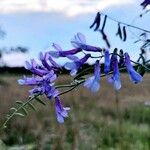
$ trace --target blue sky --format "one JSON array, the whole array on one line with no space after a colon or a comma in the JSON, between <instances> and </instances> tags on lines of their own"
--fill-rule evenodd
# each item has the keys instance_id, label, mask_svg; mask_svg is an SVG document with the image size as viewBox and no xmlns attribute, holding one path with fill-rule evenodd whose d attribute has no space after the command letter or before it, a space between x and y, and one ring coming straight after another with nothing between
<instances>
[{"instance_id":1,"label":"blue sky","mask_svg":"<svg viewBox=\"0 0 150 150\"><path fill-rule=\"evenodd\" d=\"M3 58L9 66L22 66L25 60L32 58L37 58L39 52L42 51L53 50L51 46L53 42L61 45L64 50L73 49L70 43L70 39L78 32L82 33L86 36L88 43L92 45L96 45L100 47L106 47L99 34L88 29L93 20L97 11L101 11L116 19L124 22L131 23L140 27L150 30L150 27L148 21L150 19L149 15L145 15L142 19L137 19L137 16L142 12L142 8L140 6L141 0L127 0L125 1L115 0L54 0L56 1L51 0L0 0L0 24L2 28L6 31L7 35L4 40L0 40L0 47L22 46L30 49L29 53L24 55L20 54L14 54L8 55ZM128 39L125 43L121 41L115 36L117 24L113 22L108 20L106 27L106 32L108 35L112 46L111 50L116 47L121 48L129 52L131 56L135 59L138 57L139 48L139 44L136 45L132 43L136 40L136 37L128 31ZM140 31L130 29L137 35L140 34ZM65 62L58 59L59 63Z\"/></svg>"}]
</instances>

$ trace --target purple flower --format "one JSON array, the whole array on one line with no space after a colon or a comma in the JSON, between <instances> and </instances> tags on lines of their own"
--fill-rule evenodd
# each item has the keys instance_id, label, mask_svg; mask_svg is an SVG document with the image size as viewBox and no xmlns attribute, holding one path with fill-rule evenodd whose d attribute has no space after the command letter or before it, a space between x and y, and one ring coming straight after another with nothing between
<instances>
[{"instance_id":1,"label":"purple flower","mask_svg":"<svg viewBox=\"0 0 150 150\"><path fill-rule=\"evenodd\" d=\"M60 68L60 66L53 60L48 52L46 52L43 56L42 51L39 56L40 59L43 65L46 69L50 70L54 69L52 70L59 70Z\"/></svg>"},{"instance_id":2,"label":"purple flower","mask_svg":"<svg viewBox=\"0 0 150 150\"><path fill-rule=\"evenodd\" d=\"M30 85L31 86L41 84L39 83L43 80L42 79L41 77L31 77L31 78L24 76L24 78L23 79L19 79L18 82L20 85Z\"/></svg>"},{"instance_id":3,"label":"purple flower","mask_svg":"<svg viewBox=\"0 0 150 150\"><path fill-rule=\"evenodd\" d=\"M55 97L55 108L57 120L59 123L64 123L64 118L68 117L68 111L71 109L68 107L64 107L59 97Z\"/></svg>"},{"instance_id":4,"label":"purple flower","mask_svg":"<svg viewBox=\"0 0 150 150\"><path fill-rule=\"evenodd\" d=\"M147 6L148 5L150 5L150 0L145 0L141 3L141 7L142 5L144 10Z\"/></svg>"},{"instance_id":5,"label":"purple flower","mask_svg":"<svg viewBox=\"0 0 150 150\"><path fill-rule=\"evenodd\" d=\"M120 74L119 69L117 56L114 54L113 56L112 54L111 63L113 71L113 75L108 79L108 82L114 85L115 90L119 90L121 87Z\"/></svg>"},{"instance_id":6,"label":"purple flower","mask_svg":"<svg viewBox=\"0 0 150 150\"><path fill-rule=\"evenodd\" d=\"M101 52L101 49L97 47L91 46L86 44L86 40L84 35L80 33L76 33L78 34L73 37L75 38L71 40L71 44L76 48L78 48L82 49L86 51L97 52Z\"/></svg>"},{"instance_id":7,"label":"purple flower","mask_svg":"<svg viewBox=\"0 0 150 150\"><path fill-rule=\"evenodd\" d=\"M86 55L81 59L77 60L73 62L68 62L64 65L65 69L70 70L71 70L70 74L73 76L76 75L76 74L78 70L79 69L84 65L82 64L86 64L85 63L91 56L92 55L88 54Z\"/></svg>"},{"instance_id":8,"label":"purple flower","mask_svg":"<svg viewBox=\"0 0 150 150\"><path fill-rule=\"evenodd\" d=\"M28 70L29 70L34 74L42 77L42 76L47 74L49 71L46 69L37 64L35 60L33 59L32 59L30 64L27 60L26 62L26 66L24 67Z\"/></svg>"},{"instance_id":9,"label":"purple flower","mask_svg":"<svg viewBox=\"0 0 150 150\"><path fill-rule=\"evenodd\" d=\"M108 50L105 50L104 59L104 73L107 74L109 73L110 69L110 55Z\"/></svg>"},{"instance_id":10,"label":"purple flower","mask_svg":"<svg viewBox=\"0 0 150 150\"><path fill-rule=\"evenodd\" d=\"M66 51L63 51L59 45L58 44L54 44L53 42L53 47L57 50L55 51L50 51L49 54L53 57L57 58L62 57L68 57L68 56L76 54L82 51L82 49L78 48Z\"/></svg>"},{"instance_id":11,"label":"purple flower","mask_svg":"<svg viewBox=\"0 0 150 150\"><path fill-rule=\"evenodd\" d=\"M142 77L139 73L137 73L131 64L130 57L127 52L126 54L125 52L124 57L125 55L125 64L129 75L131 80L133 83L137 83L141 82L143 78Z\"/></svg>"},{"instance_id":12,"label":"purple flower","mask_svg":"<svg viewBox=\"0 0 150 150\"><path fill-rule=\"evenodd\" d=\"M85 81L84 86L91 90L93 92L97 92L99 90L100 86L100 70L99 61L97 60L95 64L94 74L95 75L89 78Z\"/></svg>"}]
</instances>

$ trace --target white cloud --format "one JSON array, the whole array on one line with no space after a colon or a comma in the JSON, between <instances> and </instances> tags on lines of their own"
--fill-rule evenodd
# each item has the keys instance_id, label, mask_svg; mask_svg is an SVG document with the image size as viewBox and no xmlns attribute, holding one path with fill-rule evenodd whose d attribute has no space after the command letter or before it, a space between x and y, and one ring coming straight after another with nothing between
<instances>
[{"instance_id":1,"label":"white cloud","mask_svg":"<svg viewBox=\"0 0 150 150\"><path fill-rule=\"evenodd\" d=\"M7 13L26 12L58 12L70 17L75 16L81 14L91 13L95 13L95 11L102 10L109 7L125 5L131 4L135 1L133 0L127 0L123 1L119 0L0 0L0 7L1 13Z\"/></svg>"},{"instance_id":2,"label":"white cloud","mask_svg":"<svg viewBox=\"0 0 150 150\"><path fill-rule=\"evenodd\" d=\"M25 61L28 60L29 60L29 55L28 54L18 53L13 53L11 54L7 54L3 55L2 61L3 61L5 65L6 63L6 65L11 67L20 66L24 66L25 65Z\"/></svg>"}]
</instances>

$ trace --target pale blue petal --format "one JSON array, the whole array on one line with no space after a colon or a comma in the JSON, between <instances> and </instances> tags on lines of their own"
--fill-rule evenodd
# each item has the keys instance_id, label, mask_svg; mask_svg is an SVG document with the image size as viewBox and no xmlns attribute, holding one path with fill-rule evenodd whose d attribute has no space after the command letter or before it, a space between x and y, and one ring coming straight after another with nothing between
<instances>
[{"instance_id":1,"label":"pale blue petal","mask_svg":"<svg viewBox=\"0 0 150 150\"><path fill-rule=\"evenodd\" d=\"M117 91L118 90L121 88L121 84L120 80L115 80L114 83L114 87Z\"/></svg>"},{"instance_id":2,"label":"pale blue petal","mask_svg":"<svg viewBox=\"0 0 150 150\"><path fill-rule=\"evenodd\" d=\"M95 81L94 81L90 88L92 92L97 92L99 90L100 86L99 82Z\"/></svg>"},{"instance_id":3,"label":"pale blue petal","mask_svg":"<svg viewBox=\"0 0 150 150\"><path fill-rule=\"evenodd\" d=\"M41 51L39 54L39 59L42 60L44 59L43 53Z\"/></svg>"},{"instance_id":4,"label":"pale blue petal","mask_svg":"<svg viewBox=\"0 0 150 150\"><path fill-rule=\"evenodd\" d=\"M25 61L25 69L29 70L33 67L31 65L28 61Z\"/></svg>"},{"instance_id":5,"label":"pale blue petal","mask_svg":"<svg viewBox=\"0 0 150 150\"><path fill-rule=\"evenodd\" d=\"M62 114L56 113L57 117L57 121L60 123L64 123L64 120L63 116L60 115Z\"/></svg>"},{"instance_id":6,"label":"pale blue petal","mask_svg":"<svg viewBox=\"0 0 150 150\"><path fill-rule=\"evenodd\" d=\"M75 76L77 72L77 69L72 69L70 73L71 76Z\"/></svg>"},{"instance_id":7,"label":"pale blue petal","mask_svg":"<svg viewBox=\"0 0 150 150\"><path fill-rule=\"evenodd\" d=\"M67 116L68 118L68 112L65 110L64 109L61 113L62 116L66 118Z\"/></svg>"},{"instance_id":8,"label":"pale blue petal","mask_svg":"<svg viewBox=\"0 0 150 150\"><path fill-rule=\"evenodd\" d=\"M59 58L59 52L57 51L49 51L49 53L52 57L57 58Z\"/></svg>"},{"instance_id":9,"label":"pale blue petal","mask_svg":"<svg viewBox=\"0 0 150 150\"><path fill-rule=\"evenodd\" d=\"M53 44L52 46L57 50L60 51L62 51L62 49L58 44L54 43Z\"/></svg>"},{"instance_id":10,"label":"pale blue petal","mask_svg":"<svg viewBox=\"0 0 150 150\"><path fill-rule=\"evenodd\" d=\"M67 58L74 61L79 61L79 58L76 56L72 55L68 55Z\"/></svg>"},{"instance_id":11,"label":"pale blue petal","mask_svg":"<svg viewBox=\"0 0 150 150\"><path fill-rule=\"evenodd\" d=\"M65 69L70 70L76 69L76 64L73 62L68 62L64 65Z\"/></svg>"},{"instance_id":12,"label":"pale blue petal","mask_svg":"<svg viewBox=\"0 0 150 150\"><path fill-rule=\"evenodd\" d=\"M78 48L79 48L79 43L75 41L73 40L75 39L71 40L71 43L73 47Z\"/></svg>"},{"instance_id":13,"label":"pale blue petal","mask_svg":"<svg viewBox=\"0 0 150 150\"><path fill-rule=\"evenodd\" d=\"M25 84L25 80L21 79L19 79L18 82L20 85L24 85Z\"/></svg>"},{"instance_id":14,"label":"pale blue petal","mask_svg":"<svg viewBox=\"0 0 150 150\"><path fill-rule=\"evenodd\" d=\"M138 73L134 70L133 70L129 72L130 78L130 80L134 83L138 83L142 81L143 77Z\"/></svg>"},{"instance_id":15,"label":"pale blue petal","mask_svg":"<svg viewBox=\"0 0 150 150\"><path fill-rule=\"evenodd\" d=\"M81 43L86 44L86 40L84 35L81 33L77 33L77 37L78 39Z\"/></svg>"},{"instance_id":16,"label":"pale blue petal","mask_svg":"<svg viewBox=\"0 0 150 150\"><path fill-rule=\"evenodd\" d=\"M90 88L93 83L94 77L95 76L93 76L89 78L84 82L84 86L88 88Z\"/></svg>"}]
</instances>

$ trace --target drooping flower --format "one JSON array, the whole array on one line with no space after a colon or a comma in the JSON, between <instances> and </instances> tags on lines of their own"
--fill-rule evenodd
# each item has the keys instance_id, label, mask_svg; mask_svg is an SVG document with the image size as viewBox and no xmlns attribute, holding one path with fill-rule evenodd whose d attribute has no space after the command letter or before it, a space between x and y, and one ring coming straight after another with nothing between
<instances>
[{"instance_id":1,"label":"drooping flower","mask_svg":"<svg viewBox=\"0 0 150 150\"><path fill-rule=\"evenodd\" d=\"M99 90L100 86L100 67L98 59L95 64L94 75L91 77L90 77L85 81L84 86L91 90L93 92L97 92Z\"/></svg>"},{"instance_id":2,"label":"drooping flower","mask_svg":"<svg viewBox=\"0 0 150 150\"><path fill-rule=\"evenodd\" d=\"M71 109L68 107L64 107L59 97L55 97L55 108L57 120L59 123L64 123L64 118L68 117L68 111Z\"/></svg>"},{"instance_id":3,"label":"drooping flower","mask_svg":"<svg viewBox=\"0 0 150 150\"><path fill-rule=\"evenodd\" d=\"M101 48L96 47L92 46L86 44L86 40L84 35L80 33L76 33L78 34L73 37L75 38L71 40L71 44L76 48L78 48L82 49L86 51L95 52L101 52Z\"/></svg>"},{"instance_id":4,"label":"drooping flower","mask_svg":"<svg viewBox=\"0 0 150 150\"><path fill-rule=\"evenodd\" d=\"M70 70L71 70L70 74L73 76L76 75L77 71L84 65L82 64L86 64L84 63L92 56L89 54L87 54L82 58L73 62L68 62L64 65L65 69Z\"/></svg>"},{"instance_id":5,"label":"drooping flower","mask_svg":"<svg viewBox=\"0 0 150 150\"><path fill-rule=\"evenodd\" d=\"M121 87L120 75L118 63L117 55L113 54L111 58L111 65L113 66L111 66L113 70L113 74L109 79L108 77L108 82L114 85L115 90L119 90Z\"/></svg>"},{"instance_id":6,"label":"drooping flower","mask_svg":"<svg viewBox=\"0 0 150 150\"><path fill-rule=\"evenodd\" d=\"M104 73L107 74L109 73L110 69L110 55L108 50L105 50L104 59Z\"/></svg>"},{"instance_id":7,"label":"drooping flower","mask_svg":"<svg viewBox=\"0 0 150 150\"><path fill-rule=\"evenodd\" d=\"M150 0L145 0L141 3L141 7L142 5L144 10L147 6L148 5L150 5Z\"/></svg>"},{"instance_id":8,"label":"drooping flower","mask_svg":"<svg viewBox=\"0 0 150 150\"><path fill-rule=\"evenodd\" d=\"M143 78L140 74L136 72L132 65L130 59L130 55L129 57L128 53L126 53L124 54L125 58L125 64L129 75L131 80L133 83L137 83L141 82Z\"/></svg>"}]
</instances>

